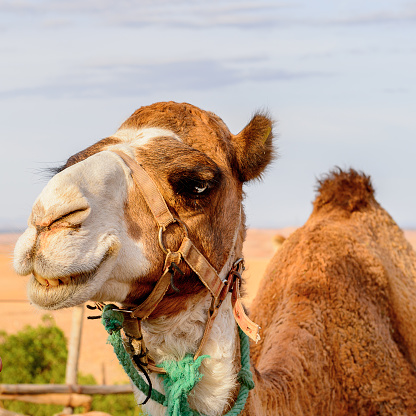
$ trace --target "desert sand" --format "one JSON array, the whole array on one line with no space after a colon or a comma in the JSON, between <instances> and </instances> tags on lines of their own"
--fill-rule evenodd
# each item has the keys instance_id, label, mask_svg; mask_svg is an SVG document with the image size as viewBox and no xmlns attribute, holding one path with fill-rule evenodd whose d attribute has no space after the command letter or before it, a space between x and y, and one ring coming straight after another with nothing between
<instances>
[{"instance_id":1,"label":"desert sand","mask_svg":"<svg viewBox=\"0 0 416 416\"><path fill-rule=\"evenodd\" d=\"M37 309L28 302L26 294L26 284L29 278L18 276L12 269L12 258L13 248L18 236L17 234L0 234L0 330L4 330L8 333L15 333L27 325L38 326L41 322L42 316L50 314L69 339L71 329L72 309L49 312ZM99 383L107 384L128 382L127 378L117 360L110 345L106 343L107 335L99 320L88 320L86 316L96 314L85 308L81 345L79 369L82 374L92 374ZM261 279L269 261L278 247L279 236L287 237L295 228L289 228L274 230L249 229L244 248L244 253L246 268L244 275L246 280L246 288L245 303L248 308L257 291ZM416 231L405 231L406 237L416 250ZM4 366L13 365L13 363L2 362Z\"/></svg>"}]
</instances>

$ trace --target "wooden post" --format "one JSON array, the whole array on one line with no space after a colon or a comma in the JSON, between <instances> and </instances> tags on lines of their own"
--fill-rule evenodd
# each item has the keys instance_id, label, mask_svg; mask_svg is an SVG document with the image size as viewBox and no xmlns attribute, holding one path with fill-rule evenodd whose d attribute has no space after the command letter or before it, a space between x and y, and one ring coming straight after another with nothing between
<instances>
[{"instance_id":1,"label":"wooden post","mask_svg":"<svg viewBox=\"0 0 416 416\"><path fill-rule=\"evenodd\" d=\"M68 356L66 368L65 384L74 386L78 384L78 367L80 348L82 330L84 311L84 305L78 305L73 308L72 321L71 332L68 350ZM67 406L69 407L65 407L63 413L68 414L73 414L73 407Z\"/></svg>"},{"instance_id":2,"label":"wooden post","mask_svg":"<svg viewBox=\"0 0 416 416\"><path fill-rule=\"evenodd\" d=\"M102 372L102 384L105 385L106 385L106 370L105 363L103 360L102 364L102 368L101 366Z\"/></svg>"}]
</instances>

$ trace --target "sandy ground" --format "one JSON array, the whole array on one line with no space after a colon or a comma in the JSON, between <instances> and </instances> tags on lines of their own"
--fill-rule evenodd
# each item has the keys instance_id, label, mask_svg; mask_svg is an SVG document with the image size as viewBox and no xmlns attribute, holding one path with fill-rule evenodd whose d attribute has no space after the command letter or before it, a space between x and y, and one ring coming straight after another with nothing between
<instances>
[{"instance_id":1,"label":"sandy ground","mask_svg":"<svg viewBox=\"0 0 416 416\"><path fill-rule=\"evenodd\" d=\"M14 244L19 235L5 234L0 236L0 329L10 333L15 333L28 324L35 326L41 323L42 316L51 315L69 338L71 329L72 309L57 311L51 313L36 309L28 303L26 295L26 285L28 278L19 276L12 269L12 255ZM85 308L80 357L80 371L85 374L93 374L97 382L106 384L126 382L127 378L117 360L110 345L106 344L107 335L99 320L88 320L85 316L94 315L94 311L90 311ZM249 306L257 291L259 283L269 261L276 249L275 236L280 235L287 237L295 228L286 228L278 230L261 230L249 229L244 249L246 268L245 274L247 295L244 302ZM416 249L416 231L405 231L405 235ZM2 363L7 366L13 363Z\"/></svg>"}]
</instances>

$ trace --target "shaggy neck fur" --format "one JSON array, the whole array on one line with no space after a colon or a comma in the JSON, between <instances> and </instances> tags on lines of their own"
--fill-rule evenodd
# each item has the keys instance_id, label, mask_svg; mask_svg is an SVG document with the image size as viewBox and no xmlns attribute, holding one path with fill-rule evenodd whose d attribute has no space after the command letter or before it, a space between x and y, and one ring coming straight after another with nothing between
<instances>
[{"instance_id":1,"label":"shaggy neck fur","mask_svg":"<svg viewBox=\"0 0 416 416\"><path fill-rule=\"evenodd\" d=\"M190 407L206 415L219 416L228 410L237 388L237 374L239 370L238 337L237 327L232 312L230 295L228 295L221 307L210 334L202 353L210 356L201 363L200 371L204 376L191 392L188 399ZM184 312L172 317L164 317L143 321L143 330L147 348L157 363L167 360L181 360L188 353L193 353L197 350L204 331L208 311L211 301L211 296L207 295L203 300L195 304L190 299L188 309ZM165 416L166 408L151 400L144 407L151 416ZM164 390L160 378L152 373L151 377L154 388L164 394ZM135 389L135 396L138 403L142 402L145 398L144 394Z\"/></svg>"}]
</instances>

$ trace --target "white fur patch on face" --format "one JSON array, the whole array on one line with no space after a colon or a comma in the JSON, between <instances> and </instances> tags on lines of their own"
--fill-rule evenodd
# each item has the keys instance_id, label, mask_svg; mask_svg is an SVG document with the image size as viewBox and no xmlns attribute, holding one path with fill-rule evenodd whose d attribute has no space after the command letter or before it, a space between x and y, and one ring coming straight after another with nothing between
<instances>
[{"instance_id":1,"label":"white fur patch on face","mask_svg":"<svg viewBox=\"0 0 416 416\"><path fill-rule=\"evenodd\" d=\"M132 282L148 273L151 264L144 254L144 247L142 242L135 241L129 236L125 222L124 206L128 193L128 185L131 179L129 170L117 155L109 151L102 151L66 169L54 176L41 193L34 204L28 230L21 236L15 248L14 265L17 272L24 275L32 273L36 276L31 279L29 285L29 298L38 306L48 309L58 309L75 305L91 299L99 301L123 301L129 292Z\"/></svg>"},{"instance_id":2,"label":"white fur patch on face","mask_svg":"<svg viewBox=\"0 0 416 416\"><path fill-rule=\"evenodd\" d=\"M159 137L170 137L180 141L180 137L173 132L169 130L161 128L153 127L143 128L138 129L132 128L120 129L112 136L120 139L125 142L134 146L142 146L148 143L152 139Z\"/></svg>"}]
</instances>

